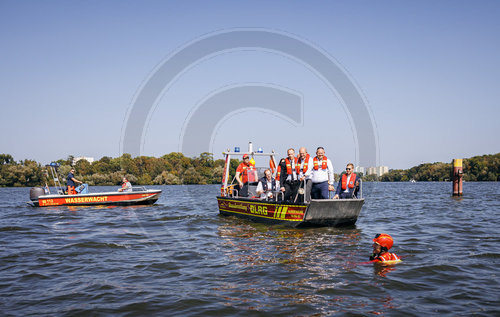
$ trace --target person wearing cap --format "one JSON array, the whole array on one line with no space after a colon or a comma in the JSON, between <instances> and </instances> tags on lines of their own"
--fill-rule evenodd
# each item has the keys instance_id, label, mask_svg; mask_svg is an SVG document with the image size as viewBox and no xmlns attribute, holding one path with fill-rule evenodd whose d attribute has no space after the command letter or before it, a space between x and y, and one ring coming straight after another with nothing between
<instances>
[{"instance_id":1,"label":"person wearing cap","mask_svg":"<svg viewBox=\"0 0 500 317\"><path fill-rule=\"evenodd\" d=\"M235 187L238 191L238 195L242 197L248 197L248 185L249 181L252 182L256 181L258 179L257 172L254 165L250 162L250 158L248 154L243 154L243 161L237 168L235 177L238 183Z\"/></svg>"},{"instance_id":2,"label":"person wearing cap","mask_svg":"<svg viewBox=\"0 0 500 317\"><path fill-rule=\"evenodd\" d=\"M79 180L78 180L74 177L75 169L73 168L72 167L69 173L68 172L67 181L67 194L70 195L76 195L77 193L75 190L75 183L78 183L83 184L83 182Z\"/></svg>"},{"instance_id":3,"label":"person wearing cap","mask_svg":"<svg viewBox=\"0 0 500 317\"><path fill-rule=\"evenodd\" d=\"M353 172L354 167L353 163L348 163L346 167L346 172L341 174L337 187L334 199L347 199L354 198L356 194L356 189L359 185L360 181L360 177Z\"/></svg>"},{"instance_id":4,"label":"person wearing cap","mask_svg":"<svg viewBox=\"0 0 500 317\"><path fill-rule=\"evenodd\" d=\"M314 157L313 162L312 175L311 173L312 184L311 195L312 199L329 199L329 191L334 191L334 172L332 162L325 156L325 152L323 147L318 147L316 153L316 157Z\"/></svg>"},{"instance_id":5,"label":"person wearing cap","mask_svg":"<svg viewBox=\"0 0 500 317\"><path fill-rule=\"evenodd\" d=\"M396 254L387 252L392 248L394 242L392 237L389 234L381 233L377 234L373 240L373 254L369 257L370 261L376 262L380 262L384 264L394 264L402 261Z\"/></svg>"}]
</instances>

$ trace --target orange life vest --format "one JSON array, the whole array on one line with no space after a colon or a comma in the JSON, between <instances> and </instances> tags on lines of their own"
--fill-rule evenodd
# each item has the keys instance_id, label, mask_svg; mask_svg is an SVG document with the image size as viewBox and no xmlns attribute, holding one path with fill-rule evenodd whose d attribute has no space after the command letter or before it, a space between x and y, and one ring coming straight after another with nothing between
<instances>
[{"instance_id":1,"label":"orange life vest","mask_svg":"<svg viewBox=\"0 0 500 317\"><path fill-rule=\"evenodd\" d=\"M281 165L278 165L277 170L276 177L275 179L279 181L280 180L281 170Z\"/></svg>"},{"instance_id":2,"label":"orange life vest","mask_svg":"<svg viewBox=\"0 0 500 317\"><path fill-rule=\"evenodd\" d=\"M242 162L240 165L241 169L240 180L243 182L241 183L254 182L256 181L255 176L256 175L252 172L256 169L255 168L252 164L249 163L248 165ZM250 171L251 171L251 173L247 173Z\"/></svg>"},{"instance_id":3,"label":"orange life vest","mask_svg":"<svg viewBox=\"0 0 500 317\"><path fill-rule=\"evenodd\" d=\"M308 169L308 164L310 157L310 155L308 154L306 154L305 162L304 163L302 172L305 174ZM300 174L300 166L302 161L301 160L300 156L299 155L296 167L296 171L297 175Z\"/></svg>"},{"instance_id":4,"label":"orange life vest","mask_svg":"<svg viewBox=\"0 0 500 317\"><path fill-rule=\"evenodd\" d=\"M387 252L379 256L375 259L380 261L378 262L393 262L395 263L401 261L401 260L396 254Z\"/></svg>"},{"instance_id":5,"label":"orange life vest","mask_svg":"<svg viewBox=\"0 0 500 317\"><path fill-rule=\"evenodd\" d=\"M347 174L344 173L342 176L342 180L341 185L342 190L346 190L347 186L350 188L354 188L355 185L356 175L355 173L351 173L351 176L349 180L349 182L347 185Z\"/></svg>"},{"instance_id":6,"label":"orange life vest","mask_svg":"<svg viewBox=\"0 0 500 317\"><path fill-rule=\"evenodd\" d=\"M292 175L292 165L289 159L287 158L285 159L286 163L287 175ZM297 164L298 160L295 156L294 158L294 162L297 168Z\"/></svg>"},{"instance_id":7,"label":"orange life vest","mask_svg":"<svg viewBox=\"0 0 500 317\"><path fill-rule=\"evenodd\" d=\"M327 157L325 156L323 156L323 159L321 163L321 169L327 169ZM314 165L314 170L318 170L319 168L319 161L317 157L314 157L313 161Z\"/></svg>"}]
</instances>

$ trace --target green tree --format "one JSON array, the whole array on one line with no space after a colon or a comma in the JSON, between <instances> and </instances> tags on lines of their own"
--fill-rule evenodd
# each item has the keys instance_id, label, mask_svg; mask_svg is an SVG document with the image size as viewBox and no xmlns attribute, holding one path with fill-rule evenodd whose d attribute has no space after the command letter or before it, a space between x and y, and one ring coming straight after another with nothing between
<instances>
[{"instance_id":1,"label":"green tree","mask_svg":"<svg viewBox=\"0 0 500 317\"><path fill-rule=\"evenodd\" d=\"M15 164L15 162L13 158L10 154L0 154L0 165L9 164Z\"/></svg>"}]
</instances>

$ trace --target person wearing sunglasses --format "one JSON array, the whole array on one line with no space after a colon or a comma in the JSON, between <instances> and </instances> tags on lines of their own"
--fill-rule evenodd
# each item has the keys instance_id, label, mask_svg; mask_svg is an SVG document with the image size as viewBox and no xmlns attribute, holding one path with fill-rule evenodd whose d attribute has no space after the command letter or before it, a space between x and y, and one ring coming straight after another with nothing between
<instances>
[{"instance_id":1,"label":"person wearing sunglasses","mask_svg":"<svg viewBox=\"0 0 500 317\"><path fill-rule=\"evenodd\" d=\"M73 195L77 194L76 190L75 189L76 183L84 184L83 183L83 182L79 180L74 177L75 171L74 167L73 169L72 167L69 173L68 172L67 181L67 194L69 195Z\"/></svg>"},{"instance_id":2,"label":"person wearing sunglasses","mask_svg":"<svg viewBox=\"0 0 500 317\"><path fill-rule=\"evenodd\" d=\"M353 173L354 166L352 163L348 163L346 167L346 172L341 175L335 194L334 199L350 199L356 196L355 194L355 190L359 185L360 180L359 176Z\"/></svg>"}]
</instances>

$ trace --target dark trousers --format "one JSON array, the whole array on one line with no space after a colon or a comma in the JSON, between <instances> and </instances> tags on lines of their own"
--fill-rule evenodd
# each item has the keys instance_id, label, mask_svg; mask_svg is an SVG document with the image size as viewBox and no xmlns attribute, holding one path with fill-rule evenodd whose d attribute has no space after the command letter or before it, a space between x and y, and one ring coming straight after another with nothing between
<instances>
[{"instance_id":1,"label":"dark trousers","mask_svg":"<svg viewBox=\"0 0 500 317\"><path fill-rule=\"evenodd\" d=\"M327 199L329 198L328 181L324 181L326 182L318 183L313 183L312 186L311 195L312 199Z\"/></svg>"},{"instance_id":2,"label":"dark trousers","mask_svg":"<svg viewBox=\"0 0 500 317\"><path fill-rule=\"evenodd\" d=\"M312 182L312 180L311 179L307 179L303 181L301 181L299 182L298 191L299 193L297 197L298 197L296 202L301 203L306 202L310 202L311 198ZM300 189L304 189L304 193L302 194L300 193Z\"/></svg>"},{"instance_id":3,"label":"dark trousers","mask_svg":"<svg viewBox=\"0 0 500 317\"><path fill-rule=\"evenodd\" d=\"M284 200L292 201L294 200L298 190L299 186L299 182L297 181L286 181L284 185L285 189Z\"/></svg>"},{"instance_id":4,"label":"dark trousers","mask_svg":"<svg viewBox=\"0 0 500 317\"><path fill-rule=\"evenodd\" d=\"M311 198L312 184L312 180L310 179L306 179L305 182L305 197L304 197L306 202L310 202Z\"/></svg>"},{"instance_id":5,"label":"dark trousers","mask_svg":"<svg viewBox=\"0 0 500 317\"><path fill-rule=\"evenodd\" d=\"M236 188L238 191L238 196L243 197L248 197L248 181L246 184L245 182L241 188L240 188L239 184L235 186L235 190Z\"/></svg>"},{"instance_id":6,"label":"dark trousers","mask_svg":"<svg viewBox=\"0 0 500 317\"><path fill-rule=\"evenodd\" d=\"M342 192L339 194L339 198L342 199L349 199L353 198L353 197L352 193L348 192Z\"/></svg>"}]
</instances>

